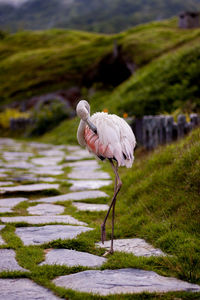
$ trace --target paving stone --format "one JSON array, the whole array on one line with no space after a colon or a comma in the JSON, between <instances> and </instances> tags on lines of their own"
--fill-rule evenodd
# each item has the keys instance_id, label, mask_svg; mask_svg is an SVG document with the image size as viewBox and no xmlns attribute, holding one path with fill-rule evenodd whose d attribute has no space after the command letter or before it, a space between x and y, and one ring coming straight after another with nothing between
<instances>
[{"instance_id":1,"label":"paving stone","mask_svg":"<svg viewBox=\"0 0 200 300\"><path fill-rule=\"evenodd\" d=\"M132 239L122 239L114 240L114 250L117 251L129 253L132 253L137 256L143 256L147 257L154 256L165 256L165 254L159 249L154 248L152 245L148 244L145 240L138 238L134 238ZM95 244L99 247L104 248L105 248L109 250L110 248L111 241L105 241L103 245L101 242Z\"/></svg>"},{"instance_id":2,"label":"paving stone","mask_svg":"<svg viewBox=\"0 0 200 300\"><path fill-rule=\"evenodd\" d=\"M29 214L34 215L40 215L44 216L51 215L55 215L63 213L65 208L64 207L60 205L44 204L37 204L39 205L29 207L27 210Z\"/></svg>"},{"instance_id":3,"label":"paving stone","mask_svg":"<svg viewBox=\"0 0 200 300\"><path fill-rule=\"evenodd\" d=\"M7 186L15 184L14 183L10 181L0 181L0 187L3 186Z\"/></svg>"},{"instance_id":4,"label":"paving stone","mask_svg":"<svg viewBox=\"0 0 200 300\"><path fill-rule=\"evenodd\" d=\"M4 178L9 176L6 174L0 173L0 178L2 178L3 177Z\"/></svg>"},{"instance_id":5,"label":"paving stone","mask_svg":"<svg viewBox=\"0 0 200 300\"><path fill-rule=\"evenodd\" d=\"M38 245L53 241L59 239L72 239L77 237L80 233L89 231L93 230L92 228L81 226L59 225L45 225L47 226L35 227L26 227L16 228L16 234L20 237L24 244L25 245Z\"/></svg>"},{"instance_id":6,"label":"paving stone","mask_svg":"<svg viewBox=\"0 0 200 300\"><path fill-rule=\"evenodd\" d=\"M46 254L46 256L45 261L39 265L47 265L45 264L51 265L55 265L76 266L81 265L79 266L92 267L98 267L102 265L106 260L105 258L90 254L85 252L81 252L73 250L63 249L54 249L50 251Z\"/></svg>"},{"instance_id":7,"label":"paving stone","mask_svg":"<svg viewBox=\"0 0 200 300\"><path fill-rule=\"evenodd\" d=\"M68 178L77 179L106 179L110 179L110 175L108 173L101 171L88 170L85 169L83 170L74 169L73 171L68 174Z\"/></svg>"},{"instance_id":8,"label":"paving stone","mask_svg":"<svg viewBox=\"0 0 200 300\"><path fill-rule=\"evenodd\" d=\"M71 191L85 190L88 189L98 189L104 186L107 186L113 183L112 182L111 180L69 180L67 181L73 185L70 188Z\"/></svg>"},{"instance_id":9,"label":"paving stone","mask_svg":"<svg viewBox=\"0 0 200 300\"><path fill-rule=\"evenodd\" d=\"M33 164L23 161L19 161L15 162L7 163L2 164L3 167L8 168L24 169L28 169L28 170L33 168L34 166Z\"/></svg>"},{"instance_id":10,"label":"paving stone","mask_svg":"<svg viewBox=\"0 0 200 300\"><path fill-rule=\"evenodd\" d=\"M35 202L40 202L53 203L61 201L79 201L87 199L95 199L103 197L108 197L108 196L105 192L101 191L82 191L80 192L76 192L65 194L66 195L53 196L45 198L41 198L37 200L32 200Z\"/></svg>"},{"instance_id":11,"label":"paving stone","mask_svg":"<svg viewBox=\"0 0 200 300\"><path fill-rule=\"evenodd\" d=\"M19 152L9 151L5 151L3 154L4 157L10 157L14 158L15 156L15 160L17 158L22 158L23 160L28 158L34 155L32 154L34 153L29 152L25 152L23 151Z\"/></svg>"},{"instance_id":12,"label":"paving stone","mask_svg":"<svg viewBox=\"0 0 200 300\"><path fill-rule=\"evenodd\" d=\"M41 158L34 158L30 161L34 164L44 166L54 166L58 164L58 163L62 161L62 157L45 157Z\"/></svg>"},{"instance_id":13,"label":"paving stone","mask_svg":"<svg viewBox=\"0 0 200 300\"><path fill-rule=\"evenodd\" d=\"M78 161L65 163L64 166L68 167L72 167L76 169L96 169L100 168L100 167L96 160L84 160L82 161Z\"/></svg>"},{"instance_id":14,"label":"paving stone","mask_svg":"<svg viewBox=\"0 0 200 300\"><path fill-rule=\"evenodd\" d=\"M69 145L65 147L68 149L66 150L71 151L77 151L82 149L78 146Z\"/></svg>"},{"instance_id":15,"label":"paving stone","mask_svg":"<svg viewBox=\"0 0 200 300\"><path fill-rule=\"evenodd\" d=\"M55 176L64 174L64 171L61 170L62 166L61 168L54 169L56 168L48 167L37 167L39 168L35 168L31 169L31 173L41 175L54 175L52 176L56 175ZM58 165L57 167L59 167Z\"/></svg>"},{"instance_id":16,"label":"paving stone","mask_svg":"<svg viewBox=\"0 0 200 300\"><path fill-rule=\"evenodd\" d=\"M0 245L4 245L5 243L0 234ZM0 231L6 226L4 225L0 225Z\"/></svg>"},{"instance_id":17,"label":"paving stone","mask_svg":"<svg viewBox=\"0 0 200 300\"><path fill-rule=\"evenodd\" d=\"M0 193L6 193L23 192L33 192L45 190L52 189L57 189L59 188L59 184L51 184L44 183L40 184L24 185L20 185L12 187L1 187L0 189Z\"/></svg>"},{"instance_id":18,"label":"paving stone","mask_svg":"<svg viewBox=\"0 0 200 300\"><path fill-rule=\"evenodd\" d=\"M62 276L55 279L52 281L58 286L63 287L67 289L71 289L82 292L86 292L103 295L132 293L151 292L161 292L159 293L174 291L190 291L195 292L200 291L200 286L195 284L188 283L171 277L165 277L161 276L156 273L151 271L147 271L136 269L126 268L128 269L110 270L103 270L105 271L94 270L86 271L69 275Z\"/></svg>"},{"instance_id":19,"label":"paving stone","mask_svg":"<svg viewBox=\"0 0 200 300\"><path fill-rule=\"evenodd\" d=\"M44 224L57 223L61 223L77 225L88 225L84 222L78 221L78 220L68 215L51 215L47 216L26 216L8 217L1 217L0 220L4 223L17 223L24 222L30 224Z\"/></svg>"},{"instance_id":20,"label":"paving stone","mask_svg":"<svg viewBox=\"0 0 200 300\"><path fill-rule=\"evenodd\" d=\"M8 207L7 207L0 207L0 213L9 213L14 211L10 208Z\"/></svg>"},{"instance_id":21,"label":"paving stone","mask_svg":"<svg viewBox=\"0 0 200 300\"><path fill-rule=\"evenodd\" d=\"M78 202L74 203L73 201L73 204L78 210L83 211L107 211L109 207L110 206L102 204L98 204L82 203Z\"/></svg>"},{"instance_id":22,"label":"paving stone","mask_svg":"<svg viewBox=\"0 0 200 300\"><path fill-rule=\"evenodd\" d=\"M81 149L79 149L81 150L73 151L71 155L69 155L65 156L65 160L68 161L74 160L77 161L75 160L87 159L94 158L94 155L90 154L87 150Z\"/></svg>"},{"instance_id":23,"label":"paving stone","mask_svg":"<svg viewBox=\"0 0 200 300\"><path fill-rule=\"evenodd\" d=\"M19 279L0 279L0 299L13 300L48 300L57 300L62 299L57 297L52 293L52 292L47 289L43 287L38 285L29 279L25 279L21 278Z\"/></svg>"},{"instance_id":24,"label":"paving stone","mask_svg":"<svg viewBox=\"0 0 200 300\"><path fill-rule=\"evenodd\" d=\"M30 142L26 144L30 145L29 146L40 150L41 149L48 149L54 147L54 145L52 144L41 143L35 142Z\"/></svg>"},{"instance_id":25,"label":"paving stone","mask_svg":"<svg viewBox=\"0 0 200 300\"><path fill-rule=\"evenodd\" d=\"M21 202L27 201L29 199L27 198L20 197L20 198L15 197L17 198L8 198L0 199L0 207L12 208L19 204Z\"/></svg>"},{"instance_id":26,"label":"paving stone","mask_svg":"<svg viewBox=\"0 0 200 300\"><path fill-rule=\"evenodd\" d=\"M0 138L0 145L12 145L17 144L13 139L7 138Z\"/></svg>"},{"instance_id":27,"label":"paving stone","mask_svg":"<svg viewBox=\"0 0 200 300\"><path fill-rule=\"evenodd\" d=\"M5 271L13 271L17 270L22 271L27 271L27 270L19 266L15 258L15 252L14 250L6 249L0 249L0 272ZM1 294L1 289L0 292Z\"/></svg>"},{"instance_id":28,"label":"paving stone","mask_svg":"<svg viewBox=\"0 0 200 300\"><path fill-rule=\"evenodd\" d=\"M50 157L54 156L61 157L63 159L64 156L66 155L65 152L62 151L57 149L50 149L52 150L48 150L40 151L39 154L45 156L50 156Z\"/></svg>"}]
</instances>

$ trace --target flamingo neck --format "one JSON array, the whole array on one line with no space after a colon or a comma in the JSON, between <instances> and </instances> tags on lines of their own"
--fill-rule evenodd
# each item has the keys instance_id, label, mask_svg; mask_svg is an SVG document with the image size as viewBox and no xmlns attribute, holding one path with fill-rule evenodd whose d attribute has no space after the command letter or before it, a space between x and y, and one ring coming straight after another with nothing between
<instances>
[{"instance_id":1,"label":"flamingo neck","mask_svg":"<svg viewBox=\"0 0 200 300\"><path fill-rule=\"evenodd\" d=\"M84 136L86 124L85 121L81 120L79 124L78 130L77 133L77 137L78 141L81 146L85 146L86 144Z\"/></svg>"}]
</instances>

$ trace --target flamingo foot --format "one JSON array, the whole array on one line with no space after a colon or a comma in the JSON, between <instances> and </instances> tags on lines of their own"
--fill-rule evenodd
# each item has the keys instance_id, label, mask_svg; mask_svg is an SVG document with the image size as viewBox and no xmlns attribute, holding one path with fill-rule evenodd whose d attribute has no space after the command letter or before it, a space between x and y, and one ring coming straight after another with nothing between
<instances>
[{"instance_id":1,"label":"flamingo foot","mask_svg":"<svg viewBox=\"0 0 200 300\"><path fill-rule=\"evenodd\" d=\"M106 235L105 224L102 224L101 227L101 239L103 245L106 238Z\"/></svg>"}]
</instances>

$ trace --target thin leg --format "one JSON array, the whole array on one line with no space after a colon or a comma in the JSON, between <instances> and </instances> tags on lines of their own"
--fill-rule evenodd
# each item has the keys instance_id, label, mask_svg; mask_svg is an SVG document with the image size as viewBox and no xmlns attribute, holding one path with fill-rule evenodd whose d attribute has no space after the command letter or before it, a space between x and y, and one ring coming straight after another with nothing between
<instances>
[{"instance_id":1,"label":"thin leg","mask_svg":"<svg viewBox=\"0 0 200 300\"><path fill-rule=\"evenodd\" d=\"M114 204L115 207L115 205L116 197L121 187L122 183L119 177L118 172L118 167L115 167L115 166L112 160L110 160L111 165L115 174L115 188L114 193L110 206L103 222L101 226L101 237L102 243L104 243L106 235L105 226L107 219L109 215L110 211ZM112 235L111 244L111 252L113 252L113 243L114 225L114 218L115 210L113 211L112 226Z\"/></svg>"}]
</instances>

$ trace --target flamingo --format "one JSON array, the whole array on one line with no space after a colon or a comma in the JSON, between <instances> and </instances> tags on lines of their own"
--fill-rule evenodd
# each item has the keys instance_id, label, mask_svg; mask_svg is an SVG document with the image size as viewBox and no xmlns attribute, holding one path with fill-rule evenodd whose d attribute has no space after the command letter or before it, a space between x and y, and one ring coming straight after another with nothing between
<instances>
[{"instance_id":1,"label":"flamingo","mask_svg":"<svg viewBox=\"0 0 200 300\"><path fill-rule=\"evenodd\" d=\"M103 245L106 238L106 222L112 207L112 222L111 245L109 253L113 254L114 223L116 198L122 186L122 182L118 173L118 167L125 166L128 168L132 167L134 156L133 154L136 143L135 137L131 128L125 120L116 115L103 112L98 112L90 116L90 104L85 100L80 100L76 108L76 111L81 120L77 132L77 138L80 145L87 148L89 152L91 152L99 159L103 160L107 159L110 163L115 175L115 181L114 194L110 205L101 227L101 240Z\"/></svg>"}]
</instances>

